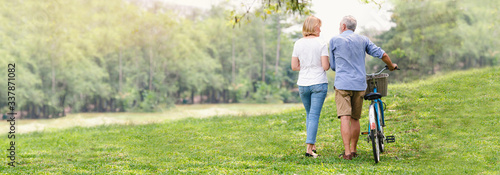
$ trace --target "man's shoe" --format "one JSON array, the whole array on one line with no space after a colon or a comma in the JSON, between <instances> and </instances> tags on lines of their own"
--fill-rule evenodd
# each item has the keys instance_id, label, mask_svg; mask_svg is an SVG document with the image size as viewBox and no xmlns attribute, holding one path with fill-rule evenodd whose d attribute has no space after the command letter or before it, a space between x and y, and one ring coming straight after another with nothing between
<instances>
[{"instance_id":1,"label":"man's shoe","mask_svg":"<svg viewBox=\"0 0 500 175\"><path fill-rule=\"evenodd\" d=\"M345 155L345 152L341 154L340 153L339 158L343 158L345 160L352 160L353 156L352 158L353 155L352 154L350 155Z\"/></svg>"},{"instance_id":2,"label":"man's shoe","mask_svg":"<svg viewBox=\"0 0 500 175\"><path fill-rule=\"evenodd\" d=\"M357 153L355 152L351 152L352 158L354 158L358 157Z\"/></svg>"}]
</instances>

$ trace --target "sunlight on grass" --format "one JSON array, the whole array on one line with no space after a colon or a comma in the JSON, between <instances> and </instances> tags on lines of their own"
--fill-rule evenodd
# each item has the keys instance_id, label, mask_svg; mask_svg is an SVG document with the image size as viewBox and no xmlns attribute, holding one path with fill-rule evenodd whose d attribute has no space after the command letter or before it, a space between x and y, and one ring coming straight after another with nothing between
<instances>
[{"instance_id":1,"label":"sunlight on grass","mask_svg":"<svg viewBox=\"0 0 500 175\"><path fill-rule=\"evenodd\" d=\"M178 105L174 108L156 113L85 113L69 114L65 117L52 119L28 119L18 120L16 127L18 127L17 133L27 133L35 131L56 131L61 129L79 126L84 127L91 127L101 125L110 125L114 124L131 125L154 123L169 121L188 118L204 118L214 116L251 116L267 114L280 113L296 109L302 107L302 104L292 103L287 104L208 104L186 105ZM4 122L0 123L0 127L7 128L10 123Z\"/></svg>"}]
</instances>

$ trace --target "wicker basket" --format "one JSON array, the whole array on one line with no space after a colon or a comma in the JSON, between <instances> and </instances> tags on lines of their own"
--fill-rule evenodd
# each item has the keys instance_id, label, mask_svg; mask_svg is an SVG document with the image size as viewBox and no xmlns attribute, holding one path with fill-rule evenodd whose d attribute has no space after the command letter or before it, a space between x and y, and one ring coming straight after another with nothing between
<instances>
[{"instance_id":1,"label":"wicker basket","mask_svg":"<svg viewBox=\"0 0 500 175\"><path fill-rule=\"evenodd\" d=\"M387 96L387 88L388 84L387 81L387 77L390 75L386 73L382 73L382 74L374 76L375 82L377 86L377 92L379 93L383 96ZM367 85L366 94L370 93L368 92L373 92L373 89L375 85L373 83L372 76L367 76Z\"/></svg>"}]
</instances>

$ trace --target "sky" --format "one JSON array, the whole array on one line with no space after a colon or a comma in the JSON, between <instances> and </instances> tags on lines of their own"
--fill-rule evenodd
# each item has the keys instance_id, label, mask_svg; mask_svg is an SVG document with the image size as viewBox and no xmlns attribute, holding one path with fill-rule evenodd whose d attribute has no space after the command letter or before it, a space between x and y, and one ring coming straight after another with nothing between
<instances>
[{"instance_id":1,"label":"sky","mask_svg":"<svg viewBox=\"0 0 500 175\"><path fill-rule=\"evenodd\" d=\"M358 25L357 26L356 33L359 33L364 28L374 28L380 30L389 30L391 26L395 26L396 25L390 22L391 13L387 11L392 9L392 5L387 2L383 3L380 9L379 9L378 5L361 3L359 0L312 0L312 10L316 12L315 16L322 20L322 24L320 37L325 38L330 38L334 36L339 34L339 25L342 18L347 15L353 15L357 20Z\"/></svg>"},{"instance_id":2,"label":"sky","mask_svg":"<svg viewBox=\"0 0 500 175\"><path fill-rule=\"evenodd\" d=\"M388 2L383 2L379 10L379 6L372 3L368 4L363 3L358 0L312 0L312 9L316 13L314 15L322 20L322 24L320 37L326 40L334 36L339 34L339 29L338 31L340 20L347 15L351 15L355 17L358 23L356 33L359 33L364 28L374 28L378 30L389 30L394 24L390 22L391 13L389 12L394 6ZM226 0L162 0L168 3L190 6L208 10L211 6ZM255 1L255 4L260 4L260 0L232 0L237 5L246 4L250 4ZM296 26L284 31L301 31L301 26Z\"/></svg>"}]
</instances>

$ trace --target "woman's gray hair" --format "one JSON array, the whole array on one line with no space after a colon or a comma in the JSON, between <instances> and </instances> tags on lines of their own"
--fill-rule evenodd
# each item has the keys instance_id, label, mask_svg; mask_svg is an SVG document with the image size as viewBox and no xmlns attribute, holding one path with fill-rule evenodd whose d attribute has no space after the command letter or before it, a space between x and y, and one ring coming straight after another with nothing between
<instances>
[{"instance_id":1,"label":"woman's gray hair","mask_svg":"<svg viewBox=\"0 0 500 175\"><path fill-rule=\"evenodd\" d=\"M349 15L342 18L341 23L346 25L347 29L349 29L353 31L355 31L357 25L357 21L353 16Z\"/></svg>"}]
</instances>

